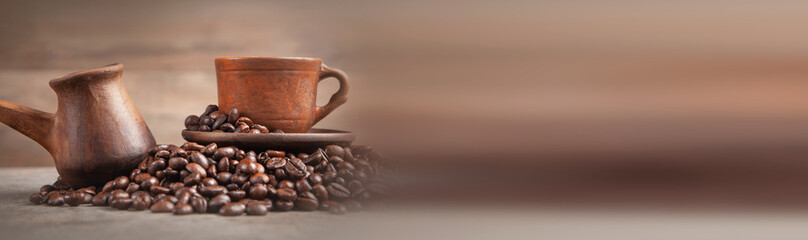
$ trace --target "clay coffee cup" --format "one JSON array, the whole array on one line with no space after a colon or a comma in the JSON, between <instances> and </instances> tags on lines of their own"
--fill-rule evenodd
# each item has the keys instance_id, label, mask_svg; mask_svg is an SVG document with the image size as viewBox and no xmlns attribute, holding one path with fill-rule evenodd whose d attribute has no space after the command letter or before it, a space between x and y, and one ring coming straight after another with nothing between
<instances>
[{"instance_id":1,"label":"clay coffee cup","mask_svg":"<svg viewBox=\"0 0 808 240\"><path fill-rule=\"evenodd\" d=\"M347 101L347 94L349 89L348 78L345 73L340 70L326 66L320 58L278 57L220 57L215 59L217 77L218 103L221 110L228 113L232 107L237 107L241 116L248 116L256 123L264 125L272 129L279 129L287 133L305 133L314 125L338 107ZM324 107L316 106L316 101L318 82L330 77L334 77L340 82L339 90L331 96L330 100Z\"/></svg>"}]
</instances>

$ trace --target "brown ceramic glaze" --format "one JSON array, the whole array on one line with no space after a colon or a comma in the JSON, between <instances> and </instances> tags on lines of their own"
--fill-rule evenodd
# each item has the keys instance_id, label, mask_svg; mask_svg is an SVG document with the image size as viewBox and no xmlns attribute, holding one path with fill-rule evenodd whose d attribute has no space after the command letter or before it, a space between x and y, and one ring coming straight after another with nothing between
<instances>
[{"instance_id":1,"label":"brown ceramic glaze","mask_svg":"<svg viewBox=\"0 0 808 240\"><path fill-rule=\"evenodd\" d=\"M100 184L120 175L124 175L138 164L151 146L155 145L155 141L150 131L130 99L123 85L121 78L123 68L122 64L113 64L104 67L71 74L49 81L51 88L56 92L58 100L58 108L55 114L48 113L0 100L0 121L34 140L48 150L53 158L58 172L64 181L74 187L81 187L93 184Z\"/></svg>"},{"instance_id":2,"label":"brown ceramic glaze","mask_svg":"<svg viewBox=\"0 0 808 240\"><path fill-rule=\"evenodd\" d=\"M355 140L355 134L349 132L336 130L312 128L308 133L268 133L262 134L240 133L212 132L207 132L183 130L182 135L185 140L199 143L205 145L212 143L216 143L220 146L236 146L243 149L262 150L270 149L277 150L287 150L306 151L331 145L348 145Z\"/></svg>"},{"instance_id":3,"label":"brown ceramic glaze","mask_svg":"<svg viewBox=\"0 0 808 240\"><path fill-rule=\"evenodd\" d=\"M218 100L220 109L227 111L233 107L237 107L241 115L250 117L253 121L274 129L279 129L287 133L306 133L311 127L338 107L346 102L349 86L347 76L340 70L326 66L321 59L315 58L240 57L220 57L215 59L218 86ZM316 106L317 85L320 81L330 77L334 77L340 81L340 88L323 107Z\"/></svg>"}]
</instances>

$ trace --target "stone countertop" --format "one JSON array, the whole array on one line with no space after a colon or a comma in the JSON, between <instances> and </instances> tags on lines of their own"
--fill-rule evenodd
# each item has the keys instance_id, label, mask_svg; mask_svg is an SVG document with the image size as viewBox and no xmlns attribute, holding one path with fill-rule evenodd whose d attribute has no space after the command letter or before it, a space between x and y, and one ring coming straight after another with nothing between
<instances>
[{"instance_id":1,"label":"stone countertop","mask_svg":"<svg viewBox=\"0 0 808 240\"><path fill-rule=\"evenodd\" d=\"M212 214L177 216L169 214L155 214L145 211L121 211L106 207L83 205L78 207L33 205L28 202L28 196L56 178L55 169L48 168L0 168L0 239L99 239L103 238L126 239L234 239L233 237L254 237L273 239L309 239L326 237L330 239L526 239L770 239L805 239L808 233L808 212L781 211L777 212L631 211L572 209L565 210L529 207L495 208L465 204L411 206L380 211L366 211L339 216L321 212L271 212L266 216L223 217Z\"/></svg>"}]
</instances>

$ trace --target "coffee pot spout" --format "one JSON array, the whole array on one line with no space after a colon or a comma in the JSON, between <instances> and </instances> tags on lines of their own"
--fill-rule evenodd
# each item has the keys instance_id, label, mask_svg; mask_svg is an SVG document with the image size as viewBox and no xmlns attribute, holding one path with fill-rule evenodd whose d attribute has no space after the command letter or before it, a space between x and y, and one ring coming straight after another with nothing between
<instances>
[{"instance_id":1,"label":"coffee pot spout","mask_svg":"<svg viewBox=\"0 0 808 240\"><path fill-rule=\"evenodd\" d=\"M2 100L0 100L0 121L17 131L32 139L49 151L51 151L50 135L54 124L55 116L54 114L41 111Z\"/></svg>"}]
</instances>

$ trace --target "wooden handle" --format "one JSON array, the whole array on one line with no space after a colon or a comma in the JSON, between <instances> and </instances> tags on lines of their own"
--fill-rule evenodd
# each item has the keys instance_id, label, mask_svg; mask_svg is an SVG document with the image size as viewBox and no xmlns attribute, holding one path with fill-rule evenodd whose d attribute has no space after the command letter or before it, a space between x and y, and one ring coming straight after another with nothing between
<instances>
[{"instance_id":1,"label":"wooden handle","mask_svg":"<svg viewBox=\"0 0 808 240\"><path fill-rule=\"evenodd\" d=\"M319 81L323 80L330 77L334 77L339 80L340 86L338 91L332 95L329 101L325 106L316 108L315 118L313 124L315 124L321 120L330 113L338 107L346 102L347 102L347 96L349 88L348 78L346 74L342 71L338 69L329 67L323 63L321 66L321 73Z\"/></svg>"},{"instance_id":2,"label":"wooden handle","mask_svg":"<svg viewBox=\"0 0 808 240\"><path fill-rule=\"evenodd\" d=\"M49 136L54 123L55 115L9 102L0 100L0 122L5 124L35 141L50 151L50 145Z\"/></svg>"}]
</instances>

